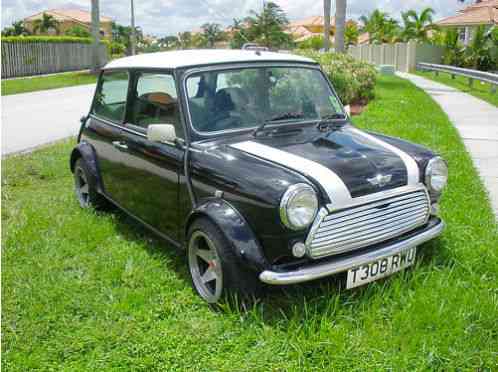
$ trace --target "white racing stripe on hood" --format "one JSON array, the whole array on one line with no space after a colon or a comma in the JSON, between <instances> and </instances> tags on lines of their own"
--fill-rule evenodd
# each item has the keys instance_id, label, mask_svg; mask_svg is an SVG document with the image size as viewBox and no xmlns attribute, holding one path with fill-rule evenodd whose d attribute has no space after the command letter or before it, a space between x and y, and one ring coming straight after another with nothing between
<instances>
[{"instance_id":1,"label":"white racing stripe on hood","mask_svg":"<svg viewBox=\"0 0 498 372\"><path fill-rule=\"evenodd\" d=\"M334 205L339 205L344 206L352 203L351 195L348 189L340 177L328 168L316 162L294 154L252 141L246 141L230 145L232 147L253 155L266 160L283 165L300 173L310 177L317 181L326 192L329 198Z\"/></svg>"},{"instance_id":2,"label":"white racing stripe on hood","mask_svg":"<svg viewBox=\"0 0 498 372\"><path fill-rule=\"evenodd\" d=\"M398 155L402 160L407 170L407 185L415 185L419 184L419 180L420 176L418 164L416 162L412 157L400 149L367 133L364 132L353 127L349 127L348 130L373 142Z\"/></svg>"}]
</instances>

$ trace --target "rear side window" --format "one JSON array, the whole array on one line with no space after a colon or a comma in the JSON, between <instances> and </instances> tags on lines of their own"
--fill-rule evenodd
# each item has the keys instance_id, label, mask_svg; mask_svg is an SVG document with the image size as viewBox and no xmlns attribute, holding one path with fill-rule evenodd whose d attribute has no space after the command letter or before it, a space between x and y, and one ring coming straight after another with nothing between
<instances>
[{"instance_id":1,"label":"rear side window","mask_svg":"<svg viewBox=\"0 0 498 372\"><path fill-rule=\"evenodd\" d=\"M143 72L138 74L137 78L135 94L131 106L131 123L145 131L150 124L170 124L174 125L177 136L183 137L183 131L181 125L179 114L179 108L175 82L173 75L165 73L155 73Z\"/></svg>"},{"instance_id":2,"label":"rear side window","mask_svg":"<svg viewBox=\"0 0 498 372\"><path fill-rule=\"evenodd\" d=\"M121 123L124 118L128 88L129 77L127 72L118 71L114 72L105 72L101 77L100 85L96 94L93 112L97 115L111 121Z\"/></svg>"}]
</instances>

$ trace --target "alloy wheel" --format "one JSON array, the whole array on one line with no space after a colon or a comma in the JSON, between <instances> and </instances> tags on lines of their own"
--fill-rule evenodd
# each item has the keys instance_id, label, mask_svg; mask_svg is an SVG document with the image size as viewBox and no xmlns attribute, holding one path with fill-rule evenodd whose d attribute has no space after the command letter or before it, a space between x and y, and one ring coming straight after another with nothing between
<instances>
[{"instance_id":1,"label":"alloy wheel","mask_svg":"<svg viewBox=\"0 0 498 372\"><path fill-rule=\"evenodd\" d=\"M218 301L221 296L223 281L221 262L213 242L206 234L201 231L197 230L192 235L189 242L188 251L189 266L194 285L201 297L210 303L214 303Z\"/></svg>"},{"instance_id":2,"label":"alloy wheel","mask_svg":"<svg viewBox=\"0 0 498 372\"><path fill-rule=\"evenodd\" d=\"M82 168L79 167L75 169L75 187L76 195L81 206L81 207L85 208L89 206L90 195L89 194L89 186L86 174Z\"/></svg>"}]
</instances>

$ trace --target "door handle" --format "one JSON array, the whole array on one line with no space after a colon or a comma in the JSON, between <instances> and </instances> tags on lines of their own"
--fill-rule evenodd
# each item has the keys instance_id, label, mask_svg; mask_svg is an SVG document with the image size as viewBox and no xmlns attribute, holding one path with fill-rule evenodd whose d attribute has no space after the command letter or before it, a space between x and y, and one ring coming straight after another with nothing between
<instances>
[{"instance_id":1,"label":"door handle","mask_svg":"<svg viewBox=\"0 0 498 372\"><path fill-rule=\"evenodd\" d=\"M112 144L114 147L120 150L127 150L128 148L128 147L125 142L119 141L113 141Z\"/></svg>"}]
</instances>

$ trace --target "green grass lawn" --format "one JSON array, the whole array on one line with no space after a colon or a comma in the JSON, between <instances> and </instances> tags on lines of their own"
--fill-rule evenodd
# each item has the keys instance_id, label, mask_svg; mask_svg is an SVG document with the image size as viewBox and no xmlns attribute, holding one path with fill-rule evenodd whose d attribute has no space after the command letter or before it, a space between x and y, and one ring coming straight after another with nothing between
<instances>
[{"instance_id":1,"label":"green grass lawn","mask_svg":"<svg viewBox=\"0 0 498 372\"><path fill-rule=\"evenodd\" d=\"M2 367L6 370L102 370L269 371L350 370L495 370L498 358L498 231L483 186L455 130L439 107L422 91L397 77L380 77L376 98L355 121L360 127L406 138L434 148L448 160L450 171L449 186L442 199L441 212L448 226L440 238L421 247L415 268L352 291L345 291L338 278L274 290L247 312L228 308L219 312L212 311L191 289L184 257L118 212L97 213L80 209L73 195L71 174L68 169L68 158L74 139L27 155L7 159L2 162L2 246Z\"/></svg>"},{"instance_id":2,"label":"green grass lawn","mask_svg":"<svg viewBox=\"0 0 498 372\"><path fill-rule=\"evenodd\" d=\"M498 91L495 93L491 93L491 85L487 83L483 83L474 79L473 88L469 87L468 82L468 78L460 76L455 76L455 80L451 78L450 74L441 73L437 76L433 72L417 71L416 74L423 77L436 81L441 83L458 89L462 91L470 94L476 97L486 101L491 104L498 107Z\"/></svg>"},{"instance_id":3,"label":"green grass lawn","mask_svg":"<svg viewBox=\"0 0 498 372\"><path fill-rule=\"evenodd\" d=\"M68 73L57 74L46 76L24 78L5 80L1 81L1 95L7 95L30 92L35 91L87 84L94 84L96 81L96 76L91 74L88 72L72 72Z\"/></svg>"}]
</instances>

